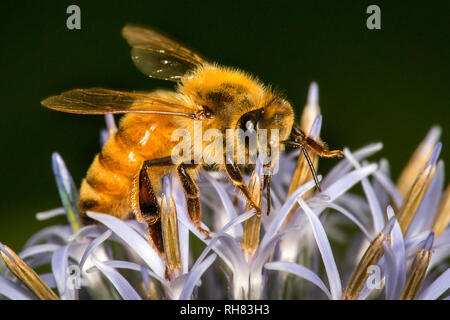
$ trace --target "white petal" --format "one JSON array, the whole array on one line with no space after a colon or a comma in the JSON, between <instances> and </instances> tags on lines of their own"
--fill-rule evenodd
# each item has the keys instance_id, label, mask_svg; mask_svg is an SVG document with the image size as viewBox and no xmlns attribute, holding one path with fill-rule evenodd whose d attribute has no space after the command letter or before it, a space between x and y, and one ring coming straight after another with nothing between
<instances>
[{"instance_id":1,"label":"white petal","mask_svg":"<svg viewBox=\"0 0 450 320\"><path fill-rule=\"evenodd\" d=\"M394 300L398 298L397 292L404 287L398 287L398 276L397 263L395 255L390 245L385 241L383 243L384 251L385 275L385 282L386 300Z\"/></svg>"},{"instance_id":2,"label":"white petal","mask_svg":"<svg viewBox=\"0 0 450 320\"><path fill-rule=\"evenodd\" d=\"M69 226L50 226L39 231L30 237L25 244L24 247L25 248L32 246L42 241L46 241L47 239L51 237L55 237L62 240L63 242L67 242L71 234L71 230Z\"/></svg>"},{"instance_id":3,"label":"white petal","mask_svg":"<svg viewBox=\"0 0 450 320\"><path fill-rule=\"evenodd\" d=\"M264 264L268 261L271 254L281 238L295 231L300 233L302 230L300 226L294 226L287 228L281 232L276 233L270 240L259 246L251 261L250 269L251 273L260 272Z\"/></svg>"},{"instance_id":4,"label":"white petal","mask_svg":"<svg viewBox=\"0 0 450 320\"><path fill-rule=\"evenodd\" d=\"M79 264L80 270L83 270L84 262L85 264L86 260L95 248L96 248L109 238L111 236L112 232L111 230L108 230L105 232L90 243L83 254Z\"/></svg>"},{"instance_id":5,"label":"white petal","mask_svg":"<svg viewBox=\"0 0 450 320\"><path fill-rule=\"evenodd\" d=\"M379 170L373 173L373 177L379 182L381 186L383 186L393 200L394 203L396 207L400 208L402 204L403 200L403 198L399 192L398 191L395 185L391 180L390 178L385 175L385 173L384 173Z\"/></svg>"},{"instance_id":6,"label":"white petal","mask_svg":"<svg viewBox=\"0 0 450 320\"><path fill-rule=\"evenodd\" d=\"M225 209L225 211L228 215L228 220L231 220L237 217L237 213L229 196L221 184L217 182L217 180L212 178L209 173L204 170L203 169L202 174L211 184L217 192L222 203ZM236 236L238 236L238 237L242 236L242 226L238 225L236 225L235 232Z\"/></svg>"},{"instance_id":7,"label":"white petal","mask_svg":"<svg viewBox=\"0 0 450 320\"><path fill-rule=\"evenodd\" d=\"M335 166L333 168L326 176L323 180L321 184L324 189L328 187L328 186L336 181L345 174L351 170L352 166L347 159L344 158ZM366 146L353 152L353 156L359 161L366 158L384 148L382 143L375 143Z\"/></svg>"},{"instance_id":8,"label":"white petal","mask_svg":"<svg viewBox=\"0 0 450 320\"><path fill-rule=\"evenodd\" d=\"M159 281L164 285L167 286L167 283L165 279L159 276L147 268L136 263L132 262L116 260L108 260L110 261L105 261L102 263L113 268L118 269L125 269L132 270L140 272L142 272L143 268L147 271L148 275L155 279Z\"/></svg>"},{"instance_id":9,"label":"white petal","mask_svg":"<svg viewBox=\"0 0 450 320\"><path fill-rule=\"evenodd\" d=\"M51 288L55 288L57 287L55 278L53 274L54 273L46 273L44 274L40 274L39 277Z\"/></svg>"},{"instance_id":10,"label":"white petal","mask_svg":"<svg viewBox=\"0 0 450 320\"><path fill-rule=\"evenodd\" d=\"M73 241L78 238L84 237L88 237L95 238L99 236L107 230L108 229L104 226L99 224L97 225L91 225L85 226L74 233L68 238L68 241Z\"/></svg>"},{"instance_id":11,"label":"white petal","mask_svg":"<svg viewBox=\"0 0 450 320\"><path fill-rule=\"evenodd\" d=\"M35 299L34 297L17 283L15 283L2 277L0 277L0 295L2 295L9 299L14 300L28 300Z\"/></svg>"},{"instance_id":12,"label":"white petal","mask_svg":"<svg viewBox=\"0 0 450 320\"><path fill-rule=\"evenodd\" d=\"M61 156L57 153L52 153L52 166L56 182L60 197L66 212L67 219L73 230L77 230L81 225L80 221L77 207L76 202L78 198L78 191L68 170Z\"/></svg>"},{"instance_id":13,"label":"white petal","mask_svg":"<svg viewBox=\"0 0 450 320\"><path fill-rule=\"evenodd\" d=\"M109 135L108 130L104 129L103 128L100 132L100 147L103 147L105 143L106 143L109 138Z\"/></svg>"},{"instance_id":14,"label":"white petal","mask_svg":"<svg viewBox=\"0 0 450 320\"><path fill-rule=\"evenodd\" d=\"M318 108L319 94L319 90L318 85L316 82L312 82L309 87L307 99L307 106L314 107Z\"/></svg>"},{"instance_id":15,"label":"white petal","mask_svg":"<svg viewBox=\"0 0 450 320\"><path fill-rule=\"evenodd\" d=\"M333 183L326 188L324 188L323 194L328 196L330 202L335 200L341 195L346 192L357 183L366 177L374 173L377 169L377 164L371 164L355 170L343 176Z\"/></svg>"},{"instance_id":16,"label":"white petal","mask_svg":"<svg viewBox=\"0 0 450 320\"><path fill-rule=\"evenodd\" d=\"M235 275L243 274L247 275L249 271L248 265L243 254L240 244L232 237L227 234L222 234L219 238L219 243L213 248L219 255L219 252L227 258L231 262L232 266L232 270Z\"/></svg>"},{"instance_id":17,"label":"white petal","mask_svg":"<svg viewBox=\"0 0 450 320\"><path fill-rule=\"evenodd\" d=\"M312 228L313 234L321 254L322 258L328 278L332 297L336 300L341 298L342 292L342 286L341 281L334 257L332 252L331 247L325 232L321 223L314 212L311 209L301 198L298 198L298 202L301 207L304 211L307 216Z\"/></svg>"},{"instance_id":18,"label":"white petal","mask_svg":"<svg viewBox=\"0 0 450 320\"><path fill-rule=\"evenodd\" d=\"M216 259L216 255L212 254L207 258L199 265L196 268L192 269L189 275L183 290L180 295L179 300L186 300L190 299L195 286L203 274L210 266L214 261Z\"/></svg>"},{"instance_id":19,"label":"white petal","mask_svg":"<svg viewBox=\"0 0 450 320\"><path fill-rule=\"evenodd\" d=\"M145 292L149 292L150 288L150 277L147 270L148 270L145 266L141 266L141 269L142 281L145 288Z\"/></svg>"},{"instance_id":20,"label":"white petal","mask_svg":"<svg viewBox=\"0 0 450 320\"><path fill-rule=\"evenodd\" d=\"M372 181L373 188L376 196L380 204L381 208L386 208L389 204L390 200L390 196L386 190L377 179L373 178ZM378 171L379 171L384 175L387 177L390 177L390 169L389 162L385 159L384 158L379 161L379 167Z\"/></svg>"},{"instance_id":21,"label":"white petal","mask_svg":"<svg viewBox=\"0 0 450 320\"><path fill-rule=\"evenodd\" d=\"M276 270L288 272L294 274L311 282L317 286L327 295L329 299L332 299L330 292L321 279L313 272L309 269L303 266L294 263L277 261L278 262L270 262L265 264L264 268L271 270Z\"/></svg>"},{"instance_id":22,"label":"white petal","mask_svg":"<svg viewBox=\"0 0 450 320\"><path fill-rule=\"evenodd\" d=\"M64 215L66 213L64 208L62 207L58 207L60 208L57 208L46 211L36 213L36 219L40 221L46 220L60 215Z\"/></svg>"},{"instance_id":23,"label":"white petal","mask_svg":"<svg viewBox=\"0 0 450 320\"><path fill-rule=\"evenodd\" d=\"M73 244L68 244L56 250L52 257L51 263L52 271L54 275L60 298L63 300L72 300L75 298L75 294L74 289L67 285L69 282L69 266L68 259L70 246Z\"/></svg>"},{"instance_id":24,"label":"white petal","mask_svg":"<svg viewBox=\"0 0 450 320\"><path fill-rule=\"evenodd\" d=\"M439 264L446 260L450 255L450 244L445 245L447 246L441 246L438 248L433 248L434 250L429 266L429 269L431 269L438 264Z\"/></svg>"},{"instance_id":25,"label":"white petal","mask_svg":"<svg viewBox=\"0 0 450 320\"><path fill-rule=\"evenodd\" d=\"M95 265L108 279L113 285L124 300L143 300L123 276L117 271L113 268L97 260L98 259L92 258Z\"/></svg>"},{"instance_id":26,"label":"white petal","mask_svg":"<svg viewBox=\"0 0 450 320\"><path fill-rule=\"evenodd\" d=\"M372 225L372 219L367 213L370 209L365 198L365 197L351 193L347 192L339 197L334 203L343 206L351 212L364 226L368 226ZM312 199L307 203L310 203L312 208L314 209L313 205L313 201L316 199ZM317 214L316 210L314 210Z\"/></svg>"},{"instance_id":27,"label":"white petal","mask_svg":"<svg viewBox=\"0 0 450 320\"><path fill-rule=\"evenodd\" d=\"M91 218L97 220L105 225L115 233L137 253L147 264L154 272L160 276L164 276L164 263L156 252L147 241L146 241L135 231L122 221L110 215L91 212L87 212L87 215Z\"/></svg>"},{"instance_id":28,"label":"white petal","mask_svg":"<svg viewBox=\"0 0 450 320\"><path fill-rule=\"evenodd\" d=\"M190 243L189 238L189 230L186 226L181 223L178 224L180 252L181 256L183 273L187 273L188 272L189 262L189 247Z\"/></svg>"},{"instance_id":29,"label":"white petal","mask_svg":"<svg viewBox=\"0 0 450 320\"><path fill-rule=\"evenodd\" d=\"M392 252L394 256L395 262L395 269L393 270L386 269L386 275L393 274L393 275L390 279L394 279L394 282L391 281L392 285L387 292L387 298L391 300L396 299L400 296L402 290L406 282L406 260L405 245L402 231L399 224L397 219L395 217L395 213L390 205L387 209L387 215L389 220L394 218L395 222L391 234L391 242Z\"/></svg>"},{"instance_id":30,"label":"white petal","mask_svg":"<svg viewBox=\"0 0 450 320\"><path fill-rule=\"evenodd\" d=\"M310 189L315 186L314 180L312 180L300 186L296 191L295 190L287 200L282 207L277 213L273 219L264 236L261 241L261 246L266 245L276 234L281 227L285 220L285 219L299 197L300 197Z\"/></svg>"},{"instance_id":31,"label":"white petal","mask_svg":"<svg viewBox=\"0 0 450 320\"><path fill-rule=\"evenodd\" d=\"M381 209L377 198L373 188L371 184L367 178L363 178L361 182L365 194L370 208L370 211L372 215L372 219L374 227L374 234L378 234L382 229L385 223L383 214ZM350 151L349 149L345 148L344 151L345 156L356 169L360 169L362 167Z\"/></svg>"},{"instance_id":32,"label":"white petal","mask_svg":"<svg viewBox=\"0 0 450 320\"><path fill-rule=\"evenodd\" d=\"M438 298L446 291L450 288L450 268L449 268L443 273L435 280L419 295L418 299L421 300L435 300Z\"/></svg>"},{"instance_id":33,"label":"white petal","mask_svg":"<svg viewBox=\"0 0 450 320\"><path fill-rule=\"evenodd\" d=\"M113 114L105 114L105 119L106 127L108 131L109 134L111 134L117 131L117 128L115 120Z\"/></svg>"},{"instance_id":34,"label":"white petal","mask_svg":"<svg viewBox=\"0 0 450 320\"><path fill-rule=\"evenodd\" d=\"M313 138L317 138L319 136L322 124L322 116L319 114L318 114L315 119L313 123L310 131L309 136Z\"/></svg>"},{"instance_id":35,"label":"white petal","mask_svg":"<svg viewBox=\"0 0 450 320\"><path fill-rule=\"evenodd\" d=\"M24 260L24 259L45 253L51 253L55 251L62 246L55 244L39 244L41 245L37 245L26 248L26 249L19 253L19 257Z\"/></svg>"},{"instance_id":36,"label":"white petal","mask_svg":"<svg viewBox=\"0 0 450 320\"><path fill-rule=\"evenodd\" d=\"M347 210L341 206L334 203L329 202L316 199L315 198L313 203L313 201L311 201L311 205L315 204L314 205L314 207L319 206L327 207L333 209L337 211L345 216L358 226L360 229L365 235L367 239L371 239L372 237L370 233L368 231L362 224L356 216L356 215Z\"/></svg>"},{"instance_id":37,"label":"white petal","mask_svg":"<svg viewBox=\"0 0 450 320\"><path fill-rule=\"evenodd\" d=\"M198 229L191 220L188 215L186 207L185 193L177 187L174 191L174 200L176 205L177 211L177 215L178 221L190 230L194 235L205 243L208 243L210 240L206 238L206 236L201 232ZM201 224L202 228L209 230L209 229L202 221Z\"/></svg>"},{"instance_id":38,"label":"white petal","mask_svg":"<svg viewBox=\"0 0 450 320\"><path fill-rule=\"evenodd\" d=\"M255 215L255 211L251 210L239 216L238 216L232 220L223 227L218 234L214 236L207 246L202 252L194 264L193 267L194 268L203 261L203 260L209 252L211 249L215 249L215 251L220 255L218 256L222 256L224 254L221 252L217 252L215 246L222 236L224 236L227 231L231 228L238 224L240 224ZM228 263L229 263L233 264L231 260L230 262L228 257L227 256Z\"/></svg>"},{"instance_id":39,"label":"white petal","mask_svg":"<svg viewBox=\"0 0 450 320\"><path fill-rule=\"evenodd\" d=\"M415 235L423 231L429 231L433 223L437 209L439 205L443 191L444 181L444 164L442 160L437 164L434 176L426 193L411 222L409 227L407 231L407 238Z\"/></svg>"}]
</instances>

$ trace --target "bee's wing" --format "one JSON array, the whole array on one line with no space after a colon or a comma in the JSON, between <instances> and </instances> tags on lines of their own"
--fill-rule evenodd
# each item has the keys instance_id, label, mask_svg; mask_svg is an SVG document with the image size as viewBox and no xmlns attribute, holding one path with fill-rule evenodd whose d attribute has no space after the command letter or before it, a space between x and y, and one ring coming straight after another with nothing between
<instances>
[{"instance_id":1,"label":"bee's wing","mask_svg":"<svg viewBox=\"0 0 450 320\"><path fill-rule=\"evenodd\" d=\"M187 71L191 70L198 66L206 62L201 56L158 32L149 28L135 25L127 25L122 29L122 34L132 48L131 53L132 59L139 70L148 76L165 80L177 81L183 77Z\"/></svg>"},{"instance_id":2,"label":"bee's wing","mask_svg":"<svg viewBox=\"0 0 450 320\"><path fill-rule=\"evenodd\" d=\"M163 95L155 93L149 93L127 92L98 88L93 88L89 89L76 89L64 92L59 95L50 97L40 102L46 107L59 111L80 114L102 114L111 113L115 114L124 113L147 113L173 115L184 116L191 118L196 118L196 110L185 102L168 93Z\"/></svg>"}]
</instances>

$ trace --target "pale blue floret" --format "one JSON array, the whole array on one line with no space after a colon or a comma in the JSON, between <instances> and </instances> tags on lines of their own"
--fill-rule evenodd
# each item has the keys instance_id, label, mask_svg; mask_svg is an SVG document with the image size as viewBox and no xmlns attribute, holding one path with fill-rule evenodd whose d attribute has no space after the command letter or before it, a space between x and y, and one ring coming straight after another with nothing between
<instances>
[{"instance_id":1,"label":"pale blue floret","mask_svg":"<svg viewBox=\"0 0 450 320\"><path fill-rule=\"evenodd\" d=\"M160 283L167 299L184 299L217 297L222 299L283 298L275 288L283 288L286 273L292 274L314 285L308 287L314 297L325 299L340 299L345 285L343 281L354 269L367 246L379 233L390 234L390 243L384 242L384 257L377 262L384 280L382 289L369 289L366 285L358 298L364 299L374 296L390 299L399 299L409 273L407 268L420 248L433 251L430 267L434 272L429 272L418 299L438 299L450 288L450 271L445 263L450 255L450 228L435 239L431 229L438 206L443 196L444 178L444 163L439 157L441 145L434 127L427 136L434 139L434 150L427 165L436 165L434 177L407 231L403 234L392 207L388 205L391 198L394 207L400 208L403 200L389 176L389 162L385 159L373 164L365 159L382 149L382 143L372 144L358 150L345 149L343 158L325 177L320 176L323 194L314 193L306 200L301 197L315 187L312 180L301 186L286 199L287 192L299 151L281 155L279 171L272 179L272 208L270 216L262 216L261 242L253 256L247 258L241 247L244 222L255 215L255 210L245 211L245 201L235 202L235 189L224 177L201 169L199 182L204 215L202 227L211 230L212 239L207 239L189 219L183 190L176 179L165 177L163 183L164 205L170 206L169 199L174 199L178 220L182 272L176 279L165 279L165 260L148 242L145 226L135 220L122 221L110 215L88 211L88 216L100 224L81 227L76 208L77 190L61 156L55 152L52 157L53 170L63 207L36 214L39 221L66 214L69 225L46 227L29 238L19 256L33 268L47 265L51 266L51 273L41 274L42 279L59 293L60 299L79 299L79 290L86 290L91 297L108 299L117 298L139 300L147 297L142 290L149 292L152 281ZM0 295L10 299L36 299L30 291L6 270L0 275ZM79 268L81 289L68 285L71 276L67 271L71 266ZM190 238L191 233L205 244L205 248L195 257ZM299 258L307 248L317 262L306 265L298 264ZM319 137L323 117L318 114L310 131L310 136ZM335 249L335 242L342 242L349 250L344 264ZM318 86L312 84L307 104L318 106ZM144 287L138 287L123 275L122 270L131 270ZM354 225L356 230L353 234L342 237L341 225ZM263 180L262 157L258 157L255 173L259 180ZM363 195L353 194L350 189L361 183ZM113 118L107 120L109 133L116 130ZM224 271L227 285L215 280L223 277ZM286 218L294 207L295 212L291 219ZM108 139L105 133L101 141ZM111 287L115 288L115 293L111 294ZM115 249L110 246L114 241Z\"/></svg>"}]
</instances>

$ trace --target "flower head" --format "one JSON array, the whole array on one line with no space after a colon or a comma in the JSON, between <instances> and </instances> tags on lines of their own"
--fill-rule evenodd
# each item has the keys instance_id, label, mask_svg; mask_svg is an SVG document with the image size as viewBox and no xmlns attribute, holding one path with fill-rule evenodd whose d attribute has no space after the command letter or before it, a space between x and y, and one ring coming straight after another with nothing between
<instances>
[{"instance_id":1,"label":"flower head","mask_svg":"<svg viewBox=\"0 0 450 320\"><path fill-rule=\"evenodd\" d=\"M184 193L178 180L167 176L163 178L163 191L160 200L164 253L157 252L148 238L145 225L135 220L122 221L110 215L94 212L86 212L97 224L81 226L76 207L77 191L62 158L56 152L51 159L63 207L36 214L39 220L66 214L68 225L47 227L32 236L18 255L6 246L0 248L6 267L0 278L0 295L10 299L116 299L190 299L194 298L241 299L282 299L286 298L349 299L383 298L388 299L438 299L450 288L450 272L445 262L450 253L450 186L444 191L444 163L438 157L442 144L438 142L440 129L434 126L418 148L396 184L390 179L388 160L382 159L377 163L366 160L382 148L382 143L372 144L357 150L344 149L344 158L321 179L322 194L314 190L315 184L305 160L298 150L280 154L280 168L271 180L270 202L264 192L264 170L261 156L253 172L245 178L255 200L265 210L270 206L271 215L257 214L236 191L233 185L223 176L214 171L200 170L199 183L205 223L201 227L212 231L208 239L189 218ZM318 86L313 82L301 122L302 129L318 140L322 123L318 101ZM112 116L107 115L107 130L102 133L103 140L117 129ZM37 274L35 269L46 264L52 268L50 273ZM362 185L362 195L353 190L355 185ZM311 154L313 165L317 167L318 159Z\"/></svg>"}]
</instances>

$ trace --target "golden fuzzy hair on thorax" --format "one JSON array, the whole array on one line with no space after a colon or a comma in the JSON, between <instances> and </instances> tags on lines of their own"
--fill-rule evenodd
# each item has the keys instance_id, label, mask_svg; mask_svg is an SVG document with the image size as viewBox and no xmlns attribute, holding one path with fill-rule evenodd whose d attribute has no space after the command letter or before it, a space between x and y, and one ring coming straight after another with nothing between
<instances>
[{"instance_id":1,"label":"golden fuzzy hair on thorax","mask_svg":"<svg viewBox=\"0 0 450 320\"><path fill-rule=\"evenodd\" d=\"M251 96L258 97L262 97L264 93L265 89L262 83L253 76L235 68L221 66L214 64L206 64L199 67L182 79L180 86L179 91L188 95L202 91L207 92L220 87L224 84L234 84L247 91Z\"/></svg>"},{"instance_id":2,"label":"golden fuzzy hair on thorax","mask_svg":"<svg viewBox=\"0 0 450 320\"><path fill-rule=\"evenodd\" d=\"M177 91L191 97L195 103L204 108L206 107L214 112L221 121L221 127L228 126L232 126L236 123L240 116L250 111L263 107L265 102L271 94L271 90L266 90L265 86L256 78L246 73L234 68L224 67L213 64L206 64L199 67L188 74L181 80Z\"/></svg>"}]
</instances>

